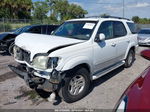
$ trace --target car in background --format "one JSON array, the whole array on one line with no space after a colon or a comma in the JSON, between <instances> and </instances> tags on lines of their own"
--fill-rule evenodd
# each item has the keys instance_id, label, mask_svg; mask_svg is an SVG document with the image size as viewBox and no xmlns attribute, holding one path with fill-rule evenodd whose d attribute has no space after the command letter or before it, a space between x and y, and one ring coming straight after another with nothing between
<instances>
[{"instance_id":1,"label":"car in background","mask_svg":"<svg viewBox=\"0 0 150 112\"><path fill-rule=\"evenodd\" d=\"M142 56L147 59L150 60L150 49L145 49L147 50L143 50L141 53L141 57Z\"/></svg>"},{"instance_id":2,"label":"car in background","mask_svg":"<svg viewBox=\"0 0 150 112\"><path fill-rule=\"evenodd\" d=\"M149 87L150 83L150 64L145 71L144 69L144 72L129 86L123 94L117 104L115 109L117 109L114 111L121 112L119 111L128 112L134 111L137 112L144 112L146 110L148 111L150 108L150 85ZM145 50L141 52L141 55L144 57L146 57L146 59L150 59L150 48L149 50Z\"/></svg>"},{"instance_id":3,"label":"car in background","mask_svg":"<svg viewBox=\"0 0 150 112\"><path fill-rule=\"evenodd\" d=\"M150 28L144 28L140 30L138 34L138 41L139 45L146 45L150 46Z\"/></svg>"},{"instance_id":4,"label":"car in background","mask_svg":"<svg viewBox=\"0 0 150 112\"><path fill-rule=\"evenodd\" d=\"M12 55L13 53L13 49L15 37L23 33L31 33L42 34L49 35L60 25L29 25L31 26L27 26L20 28L19 28L11 32L7 32L3 33L0 34L0 51L6 51L10 54Z\"/></svg>"}]
</instances>

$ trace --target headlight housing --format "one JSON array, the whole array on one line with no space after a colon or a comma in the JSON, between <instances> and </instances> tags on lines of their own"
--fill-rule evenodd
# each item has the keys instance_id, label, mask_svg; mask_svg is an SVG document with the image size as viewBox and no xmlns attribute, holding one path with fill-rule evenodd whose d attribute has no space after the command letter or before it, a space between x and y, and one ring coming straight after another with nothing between
<instances>
[{"instance_id":1,"label":"headlight housing","mask_svg":"<svg viewBox=\"0 0 150 112\"><path fill-rule=\"evenodd\" d=\"M32 64L33 66L34 67L40 69L47 69L47 65L49 58L48 56L36 56L33 60Z\"/></svg>"},{"instance_id":2,"label":"headlight housing","mask_svg":"<svg viewBox=\"0 0 150 112\"><path fill-rule=\"evenodd\" d=\"M44 54L42 55L43 54L35 56L32 63L33 67L37 68L38 69L43 69L44 70L50 68L52 69L57 67L58 65L59 59L61 58L55 57L47 57L49 56Z\"/></svg>"}]
</instances>

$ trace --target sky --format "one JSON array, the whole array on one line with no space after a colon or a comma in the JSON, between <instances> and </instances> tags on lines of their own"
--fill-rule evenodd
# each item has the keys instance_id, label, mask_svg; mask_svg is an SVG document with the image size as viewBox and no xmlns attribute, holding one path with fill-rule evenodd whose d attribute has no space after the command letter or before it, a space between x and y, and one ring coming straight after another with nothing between
<instances>
[{"instance_id":1,"label":"sky","mask_svg":"<svg viewBox=\"0 0 150 112\"><path fill-rule=\"evenodd\" d=\"M77 4L79 5L84 9L88 11L88 15L85 16L98 16L105 13L110 15L113 16L117 16L122 17L123 15L123 0L68 0L70 4L71 3ZM150 18L150 0L124 0L124 17L129 18L131 19L133 15L134 16L138 16L142 18ZM32 0L35 1L43 1L41 0Z\"/></svg>"}]
</instances>

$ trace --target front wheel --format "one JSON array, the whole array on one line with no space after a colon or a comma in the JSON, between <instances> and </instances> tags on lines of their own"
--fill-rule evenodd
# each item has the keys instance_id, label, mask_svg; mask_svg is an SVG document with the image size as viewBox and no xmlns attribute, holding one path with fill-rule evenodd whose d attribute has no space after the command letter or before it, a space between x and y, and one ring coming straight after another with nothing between
<instances>
[{"instance_id":1,"label":"front wheel","mask_svg":"<svg viewBox=\"0 0 150 112\"><path fill-rule=\"evenodd\" d=\"M90 80L89 76L90 76L88 71L84 68L79 68L81 69L76 69L72 75L70 74L68 74L72 76L68 76L64 78L64 83L63 88L62 86L59 92L60 97L62 97L64 101L68 102L66 103L70 103L80 100L82 98L88 93L90 85Z\"/></svg>"},{"instance_id":2,"label":"front wheel","mask_svg":"<svg viewBox=\"0 0 150 112\"><path fill-rule=\"evenodd\" d=\"M131 67L133 63L135 58L135 54L134 50L131 49L128 54L126 59L125 60L125 66L126 68Z\"/></svg>"},{"instance_id":3,"label":"front wheel","mask_svg":"<svg viewBox=\"0 0 150 112\"><path fill-rule=\"evenodd\" d=\"M14 55L13 48L14 50L14 42L12 42L9 47L8 49L8 53L12 56Z\"/></svg>"}]
</instances>

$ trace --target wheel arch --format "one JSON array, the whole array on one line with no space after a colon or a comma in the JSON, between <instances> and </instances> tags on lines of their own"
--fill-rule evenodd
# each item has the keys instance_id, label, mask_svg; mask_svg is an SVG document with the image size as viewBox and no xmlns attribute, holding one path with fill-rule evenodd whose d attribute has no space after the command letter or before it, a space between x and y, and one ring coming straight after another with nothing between
<instances>
[{"instance_id":1,"label":"wheel arch","mask_svg":"<svg viewBox=\"0 0 150 112\"><path fill-rule=\"evenodd\" d=\"M70 71L81 68L85 68L89 73L91 79L92 70L92 67L89 61L90 60L86 60L85 57L83 61L83 58L79 58L82 60L74 59L73 59L66 63L62 69L62 71Z\"/></svg>"},{"instance_id":2,"label":"wheel arch","mask_svg":"<svg viewBox=\"0 0 150 112\"><path fill-rule=\"evenodd\" d=\"M132 45L131 44L129 48L128 46L128 48L125 55L124 59L126 59L130 50L134 50L132 51L136 52L136 46Z\"/></svg>"}]
</instances>

